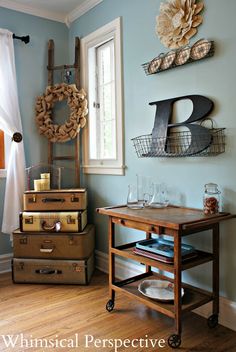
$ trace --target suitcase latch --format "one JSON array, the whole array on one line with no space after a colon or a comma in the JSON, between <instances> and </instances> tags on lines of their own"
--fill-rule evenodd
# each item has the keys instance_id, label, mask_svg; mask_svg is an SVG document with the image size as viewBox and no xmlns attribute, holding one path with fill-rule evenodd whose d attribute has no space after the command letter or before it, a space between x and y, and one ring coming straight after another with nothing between
<instances>
[{"instance_id":1,"label":"suitcase latch","mask_svg":"<svg viewBox=\"0 0 236 352\"><path fill-rule=\"evenodd\" d=\"M67 217L67 224L75 224L76 219L72 218L71 214L70 216L69 214Z\"/></svg>"},{"instance_id":2,"label":"suitcase latch","mask_svg":"<svg viewBox=\"0 0 236 352\"><path fill-rule=\"evenodd\" d=\"M69 245L73 245L74 243L74 239L72 235L70 238L69 236Z\"/></svg>"},{"instance_id":3,"label":"suitcase latch","mask_svg":"<svg viewBox=\"0 0 236 352\"><path fill-rule=\"evenodd\" d=\"M79 266L78 264L74 263L73 265L75 273L76 272L82 272L83 271L83 267Z\"/></svg>"},{"instance_id":4,"label":"suitcase latch","mask_svg":"<svg viewBox=\"0 0 236 352\"><path fill-rule=\"evenodd\" d=\"M79 202L79 198L74 195L72 195L71 198L71 202Z\"/></svg>"},{"instance_id":5,"label":"suitcase latch","mask_svg":"<svg viewBox=\"0 0 236 352\"><path fill-rule=\"evenodd\" d=\"M25 218L25 224L33 224L33 216L29 216L28 218Z\"/></svg>"},{"instance_id":6,"label":"suitcase latch","mask_svg":"<svg viewBox=\"0 0 236 352\"><path fill-rule=\"evenodd\" d=\"M24 262L19 262L18 267L19 269L17 270L24 270Z\"/></svg>"},{"instance_id":7,"label":"suitcase latch","mask_svg":"<svg viewBox=\"0 0 236 352\"><path fill-rule=\"evenodd\" d=\"M33 195L32 197L28 199L28 202L31 203L36 203L36 195Z\"/></svg>"},{"instance_id":8,"label":"suitcase latch","mask_svg":"<svg viewBox=\"0 0 236 352\"><path fill-rule=\"evenodd\" d=\"M24 238L20 238L19 242L21 243L19 244L27 244L27 237L22 237Z\"/></svg>"}]
</instances>

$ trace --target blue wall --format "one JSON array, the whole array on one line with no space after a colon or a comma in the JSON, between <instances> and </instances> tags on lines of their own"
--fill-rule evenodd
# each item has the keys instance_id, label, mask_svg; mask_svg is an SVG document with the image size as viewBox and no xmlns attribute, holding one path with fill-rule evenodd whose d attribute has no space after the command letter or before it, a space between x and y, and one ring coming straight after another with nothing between
<instances>
[{"instance_id":1,"label":"blue wall","mask_svg":"<svg viewBox=\"0 0 236 352\"><path fill-rule=\"evenodd\" d=\"M128 183L134 182L137 173L153 177L157 181L165 181L170 189L171 202L193 207L201 207L204 183L215 182L220 185L226 210L236 213L236 195L235 178L236 170L235 157L236 149L235 90L236 72L235 68L236 46L236 31L235 25L236 1L227 0L227 6L220 0L205 0L204 22L199 28L198 34L192 39L191 44L203 37L215 40L216 46L216 53L214 57L204 61L168 71L159 75L145 76L141 64L166 51L155 34L155 18L159 10L160 0L104 0L102 3L74 22L69 30L62 24L9 10L0 7L0 27L8 29L21 35L31 34L31 43L26 46L22 42L15 41L18 84L25 142L27 166L46 160L47 141L38 135L34 121L34 107L35 97L43 92L47 83L47 41L51 38L55 39L57 64L68 62L68 33L71 61L74 54L74 36L83 37L105 24L120 16L122 17L123 33L123 47L125 163L127 167L125 176L111 176L89 175L83 178L89 190L89 218L97 226L97 250L107 252L107 219L96 214L95 207L125 203ZM227 152L217 157L176 159L137 159L130 138L143 134L150 133L154 118L154 108L149 106L149 102L189 94L202 94L216 102L212 117L218 127L226 127L227 139ZM236 285L232 279L232 272L236 266L236 241L233 220L221 225L221 294L236 302ZM208 265L191 271L185 276L188 281L197 282L207 289L210 285L211 267ZM211 242L206 231L199 236L195 235L188 241L203 249L209 249ZM140 234L118 230L119 240L140 238ZM0 254L11 251L8 237L2 236L0 242ZM1 214L4 189L4 180L0 179L0 193L2 197L0 208ZM182 110L183 121L186 113Z\"/></svg>"},{"instance_id":2,"label":"blue wall","mask_svg":"<svg viewBox=\"0 0 236 352\"><path fill-rule=\"evenodd\" d=\"M10 10L0 7L0 28L4 28L9 30L18 35L25 35L29 34L31 39L30 43L26 45L20 41L16 40L14 42L17 77L19 100L23 127L26 159L27 167L38 163L47 161L47 139L39 135L36 128L34 107L36 97L44 92L47 82L47 43L49 39L54 39L55 45L55 60L56 64L63 64L68 62L68 29L65 24L52 21ZM8 234L0 236L0 254L12 252ZM0 179L0 224L2 217L5 186L5 179Z\"/></svg>"},{"instance_id":3,"label":"blue wall","mask_svg":"<svg viewBox=\"0 0 236 352\"><path fill-rule=\"evenodd\" d=\"M90 214L91 220L97 225L97 250L107 252L107 220L102 216L95 213L94 208L114 204L120 204L126 202L127 187L129 183L134 182L136 173L151 176L157 181L165 181L170 189L170 197L172 202L192 207L202 207L202 196L205 183L214 182L220 185L226 210L236 213L236 193L235 178L236 170L235 157L236 149L235 90L236 72L235 67L236 45L236 33L235 22L236 2L232 0L227 0L227 6L220 0L211 1L205 0L204 20L197 35L192 39L191 44L201 38L208 38L216 42L216 52L214 57L207 60L168 71L159 75L145 76L141 65L159 54L168 50L164 48L155 34L155 18L159 11L160 0L104 0L101 4L74 22L69 31L71 53L72 53L74 36L84 37L98 28L118 17L122 16L123 30L124 98L125 146L125 163L127 167L125 176L112 176L90 175L85 177L89 193ZM149 102L190 94L200 94L211 98L215 104L215 108L211 116L218 127L226 127L227 139L227 149L225 153L215 157L200 158L152 159L138 159L134 151L130 138L151 132L155 113L154 108L149 106ZM232 279L232 269L236 267L236 259L235 252L236 248L235 225L234 221L230 221L221 225L221 294L236 301L236 285ZM210 287L211 265L192 270L185 276L189 281L200 282L203 287ZM200 236L194 235L189 241L204 249L209 249L211 243L209 233L204 233ZM126 239L132 234L119 229L119 240ZM182 110L182 120L186 118L186 113ZM134 239L133 232L130 241Z\"/></svg>"}]
</instances>

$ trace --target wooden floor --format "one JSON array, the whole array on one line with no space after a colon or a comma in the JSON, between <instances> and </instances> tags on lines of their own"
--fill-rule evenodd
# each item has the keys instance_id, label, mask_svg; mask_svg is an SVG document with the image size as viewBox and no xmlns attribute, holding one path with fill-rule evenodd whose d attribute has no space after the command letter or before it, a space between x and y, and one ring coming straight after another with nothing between
<instances>
[{"instance_id":1,"label":"wooden floor","mask_svg":"<svg viewBox=\"0 0 236 352\"><path fill-rule=\"evenodd\" d=\"M75 351L81 352L100 351L126 351L131 352L168 351L172 350L166 344L164 348L142 347L121 347L116 350L114 349L115 339L125 340L142 339L167 339L169 335L173 333L173 320L149 309L143 305L132 301L123 295L117 295L115 308L110 314L104 309L108 298L107 276L97 271L89 286L40 285L18 284L12 284L10 274L0 275L0 351L14 351L18 352L29 351L56 351L60 352ZM221 326L212 330L208 328L205 319L194 314L190 313L184 317L181 351L236 352L236 333ZM64 341L69 347L57 348L24 347L26 342L22 345L18 336L26 339L29 347L33 339L45 341L60 339L68 339ZM9 340L4 341L3 334L7 340L6 335L12 335L13 342L17 341L15 347L5 347ZM113 346L102 347L102 343L109 343L104 339L109 339ZM86 338L97 340L86 347ZM79 347L70 347L77 345L76 334L79 342Z\"/></svg>"}]
</instances>

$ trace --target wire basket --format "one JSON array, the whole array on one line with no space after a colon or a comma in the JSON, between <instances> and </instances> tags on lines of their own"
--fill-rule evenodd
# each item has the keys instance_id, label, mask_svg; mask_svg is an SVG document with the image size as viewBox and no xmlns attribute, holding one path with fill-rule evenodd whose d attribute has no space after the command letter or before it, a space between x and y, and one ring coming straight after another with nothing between
<instances>
[{"instance_id":1,"label":"wire basket","mask_svg":"<svg viewBox=\"0 0 236 352\"><path fill-rule=\"evenodd\" d=\"M209 51L206 52L205 55L196 56L191 56L191 54L192 50L197 48L201 46L203 44L197 42L191 47L188 46L180 49L174 52L175 56L176 56L175 60L171 61L169 65L167 65L163 68L162 64L160 64L166 60L168 64L168 57L172 52L168 52L164 54L161 54L149 62L142 64L142 66L144 70L146 75L150 75L162 72L173 68L180 67L186 64L199 61L210 57L214 56L215 49L214 48L214 41L207 41L210 43L210 47ZM180 55L182 56L182 60L180 60L176 61L176 57L177 59L179 54Z\"/></svg>"},{"instance_id":2,"label":"wire basket","mask_svg":"<svg viewBox=\"0 0 236 352\"><path fill-rule=\"evenodd\" d=\"M225 152L225 134L224 132L225 128L213 128L209 130L211 137L211 142L206 148L201 150L202 146L204 142L205 135L198 134L198 140L192 139L192 135L190 131L170 132L167 137L153 138L152 134L139 136L132 139L138 158L149 157L175 157L198 156L214 156Z\"/></svg>"}]
</instances>

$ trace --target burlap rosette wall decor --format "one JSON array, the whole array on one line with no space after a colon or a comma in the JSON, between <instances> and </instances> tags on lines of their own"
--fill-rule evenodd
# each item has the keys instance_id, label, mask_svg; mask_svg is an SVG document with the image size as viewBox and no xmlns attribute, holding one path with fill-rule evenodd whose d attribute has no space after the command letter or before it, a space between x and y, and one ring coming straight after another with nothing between
<instances>
[{"instance_id":1,"label":"burlap rosette wall decor","mask_svg":"<svg viewBox=\"0 0 236 352\"><path fill-rule=\"evenodd\" d=\"M156 33L160 40L164 46L173 49L177 49L189 44L190 39L197 33L197 27L201 24L203 20L200 14L204 6L203 2L198 1L194 0L168 0L164 3L161 3L160 8L160 13L155 20L157 20Z\"/></svg>"},{"instance_id":2,"label":"burlap rosette wall decor","mask_svg":"<svg viewBox=\"0 0 236 352\"><path fill-rule=\"evenodd\" d=\"M48 86L45 93L41 96L37 97L36 106L36 123L38 127L39 133L43 135L48 138L50 142L58 142L63 143L75 138L79 132L81 127L82 129L86 123L86 116L88 112L86 94L83 89L78 90L75 84L69 85L63 83L52 86ZM67 103L70 109L70 115L68 119L65 123L61 125L53 123L52 114L52 110L55 103L66 99L67 99Z\"/></svg>"}]
</instances>

